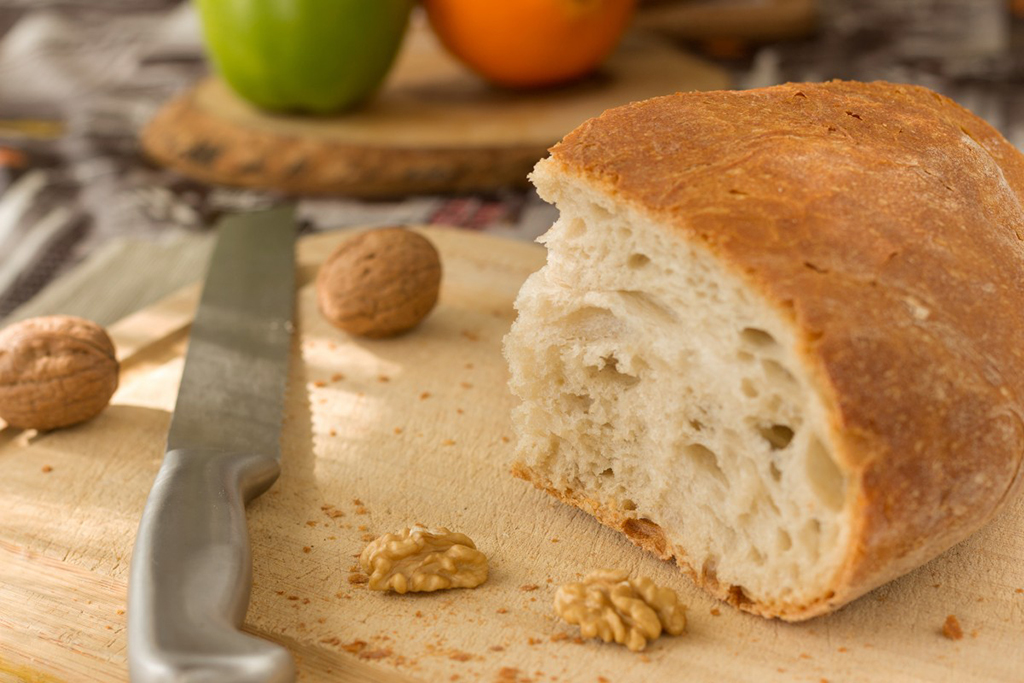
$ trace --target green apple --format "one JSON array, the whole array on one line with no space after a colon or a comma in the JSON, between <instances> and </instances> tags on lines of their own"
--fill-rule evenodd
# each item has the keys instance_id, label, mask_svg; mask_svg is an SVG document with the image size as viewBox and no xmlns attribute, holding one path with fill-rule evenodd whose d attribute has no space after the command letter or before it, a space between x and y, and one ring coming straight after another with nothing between
<instances>
[{"instance_id":1,"label":"green apple","mask_svg":"<svg viewBox=\"0 0 1024 683\"><path fill-rule=\"evenodd\" d=\"M328 114L356 106L371 96L386 76L402 41L415 0L197 0L207 48L216 68L229 85L243 98L267 110Z\"/></svg>"}]
</instances>

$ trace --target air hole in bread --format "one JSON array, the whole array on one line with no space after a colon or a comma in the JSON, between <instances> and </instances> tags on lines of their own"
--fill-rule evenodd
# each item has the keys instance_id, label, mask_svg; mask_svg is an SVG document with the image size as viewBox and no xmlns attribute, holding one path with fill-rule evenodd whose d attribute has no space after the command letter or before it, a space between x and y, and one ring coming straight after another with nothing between
<instances>
[{"instance_id":1,"label":"air hole in bread","mask_svg":"<svg viewBox=\"0 0 1024 683\"><path fill-rule=\"evenodd\" d=\"M595 400L588 394L583 394L563 393L563 403L568 411L577 410L585 414L588 413Z\"/></svg>"},{"instance_id":2,"label":"air hole in bread","mask_svg":"<svg viewBox=\"0 0 1024 683\"><path fill-rule=\"evenodd\" d=\"M665 552L666 542L665 536L660 526L647 519L641 518L639 519L627 519L622 526L622 532L640 545L661 554Z\"/></svg>"},{"instance_id":3,"label":"air hole in bread","mask_svg":"<svg viewBox=\"0 0 1024 683\"><path fill-rule=\"evenodd\" d=\"M566 315L560 322L565 329L579 338L598 338L617 334L621 327L621 322L609 309L595 306L584 306Z\"/></svg>"},{"instance_id":4,"label":"air hole in bread","mask_svg":"<svg viewBox=\"0 0 1024 683\"><path fill-rule=\"evenodd\" d=\"M731 585L728 591L728 602L736 606L740 606L752 602L743 586L739 585Z\"/></svg>"},{"instance_id":5,"label":"air hole in bread","mask_svg":"<svg viewBox=\"0 0 1024 683\"><path fill-rule=\"evenodd\" d=\"M699 472L712 476L723 486L728 487L729 483L728 479L718 463L718 458L714 452L702 444L693 443L685 446L682 450L683 455L692 462L694 466Z\"/></svg>"},{"instance_id":6,"label":"air hole in bread","mask_svg":"<svg viewBox=\"0 0 1024 683\"><path fill-rule=\"evenodd\" d=\"M777 345L775 338L768 332L762 329L751 327L746 327L741 332L741 337L742 341L751 346L757 348L767 348Z\"/></svg>"},{"instance_id":7,"label":"air hole in bread","mask_svg":"<svg viewBox=\"0 0 1024 683\"><path fill-rule=\"evenodd\" d=\"M778 466L775 462L770 462L769 467L770 475L773 481L777 482L781 481L782 477L782 473Z\"/></svg>"},{"instance_id":8,"label":"air hole in bread","mask_svg":"<svg viewBox=\"0 0 1024 683\"><path fill-rule=\"evenodd\" d=\"M634 511L637 507L635 502L629 499L623 499L620 505L620 509L628 511Z\"/></svg>"},{"instance_id":9,"label":"air hole in bread","mask_svg":"<svg viewBox=\"0 0 1024 683\"><path fill-rule=\"evenodd\" d=\"M608 222L613 224L617 221L614 220L615 216L607 207L600 203L596 202L591 204L591 210L596 218L599 220Z\"/></svg>"},{"instance_id":10,"label":"air hole in bread","mask_svg":"<svg viewBox=\"0 0 1024 683\"><path fill-rule=\"evenodd\" d=\"M793 544L791 535L784 529L777 529L776 548L779 552L784 552L790 550Z\"/></svg>"},{"instance_id":11,"label":"air hole in bread","mask_svg":"<svg viewBox=\"0 0 1024 683\"><path fill-rule=\"evenodd\" d=\"M634 253L629 258L627 262L627 267L634 269L638 269L642 268L650 263L651 259L643 253Z\"/></svg>"},{"instance_id":12,"label":"air hole in bread","mask_svg":"<svg viewBox=\"0 0 1024 683\"><path fill-rule=\"evenodd\" d=\"M626 308L626 314L631 317L658 319L663 323L674 322L678 320L678 315L666 305L648 293L632 290L620 290L619 293L622 298L622 303Z\"/></svg>"},{"instance_id":13,"label":"air hole in bread","mask_svg":"<svg viewBox=\"0 0 1024 683\"><path fill-rule=\"evenodd\" d=\"M622 372L618 368L619 362L613 353L601 358L601 364L597 366L588 366L587 371L592 379L598 379L606 383L617 385L624 389L630 388L636 385L640 381L638 377Z\"/></svg>"},{"instance_id":14,"label":"air hole in bread","mask_svg":"<svg viewBox=\"0 0 1024 683\"><path fill-rule=\"evenodd\" d=\"M792 384L796 382L794 375L780 363L774 360L768 359L762 359L761 364L766 376L770 382L777 385L782 384Z\"/></svg>"},{"instance_id":15,"label":"air hole in bread","mask_svg":"<svg viewBox=\"0 0 1024 683\"><path fill-rule=\"evenodd\" d=\"M717 555L709 555L702 563L700 571L700 577L702 581L712 583L717 581L717 569L719 558Z\"/></svg>"},{"instance_id":16,"label":"air hole in bread","mask_svg":"<svg viewBox=\"0 0 1024 683\"><path fill-rule=\"evenodd\" d=\"M600 472L600 476L614 478L614 470L611 468L607 468Z\"/></svg>"},{"instance_id":17,"label":"air hole in bread","mask_svg":"<svg viewBox=\"0 0 1024 683\"><path fill-rule=\"evenodd\" d=\"M792 441L794 434L793 429L786 425L780 424L773 424L767 427L759 427L758 430L760 434L768 443L771 450L779 450L787 448Z\"/></svg>"},{"instance_id":18,"label":"air hole in bread","mask_svg":"<svg viewBox=\"0 0 1024 683\"><path fill-rule=\"evenodd\" d=\"M820 554L821 534L821 523L816 519L809 519L800 529L798 538L804 550L812 559L817 560Z\"/></svg>"},{"instance_id":19,"label":"air hole in bread","mask_svg":"<svg viewBox=\"0 0 1024 683\"><path fill-rule=\"evenodd\" d=\"M701 432L704 428L704 424L700 420L694 419L690 419L689 422L690 427L696 432Z\"/></svg>"},{"instance_id":20,"label":"air hole in bread","mask_svg":"<svg viewBox=\"0 0 1024 683\"><path fill-rule=\"evenodd\" d=\"M752 379L744 377L741 382L741 390L744 395L749 398L755 398L759 396L760 392L759 392L755 383Z\"/></svg>"},{"instance_id":21,"label":"air hole in bread","mask_svg":"<svg viewBox=\"0 0 1024 683\"><path fill-rule=\"evenodd\" d=\"M567 221L565 227L567 236L571 238L577 238L582 236L586 230L586 222L579 218L575 218Z\"/></svg>"},{"instance_id":22,"label":"air hole in bread","mask_svg":"<svg viewBox=\"0 0 1024 683\"><path fill-rule=\"evenodd\" d=\"M846 482L838 466L827 449L817 437L812 437L807 448L806 459L807 476L814 492L817 496L830 510L837 511L843 506L845 495Z\"/></svg>"}]
</instances>

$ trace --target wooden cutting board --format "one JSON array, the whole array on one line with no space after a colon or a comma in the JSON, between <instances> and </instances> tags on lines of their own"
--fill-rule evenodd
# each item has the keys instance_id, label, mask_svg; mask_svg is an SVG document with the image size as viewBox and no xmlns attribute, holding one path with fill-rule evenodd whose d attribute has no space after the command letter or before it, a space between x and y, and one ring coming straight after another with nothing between
<instances>
[{"instance_id":1,"label":"wooden cutting board","mask_svg":"<svg viewBox=\"0 0 1024 683\"><path fill-rule=\"evenodd\" d=\"M585 120L611 107L679 91L728 88L731 79L722 68L690 55L649 34L631 34L598 73L567 87L512 91L491 86L449 56L424 25L412 29L394 69L378 96L362 109L334 117L322 118L265 114L238 98L219 79L208 79L162 107L142 134L142 146L151 158L186 175L206 182L281 190L301 194L340 194L376 197L425 192L482 191L526 184L526 175L551 146Z\"/></svg>"},{"instance_id":2,"label":"wooden cutting board","mask_svg":"<svg viewBox=\"0 0 1024 683\"><path fill-rule=\"evenodd\" d=\"M525 277L544 262L541 247L452 230L426 229L443 256L445 278L439 307L415 333L389 341L354 340L326 324L316 311L312 282L317 266L344 234L324 234L302 240L298 324L283 441L283 474L275 487L248 508L256 582L245 628L292 650L303 681L477 681L768 681L1020 681L1024 675L1024 501L1019 501L978 534L920 569L827 617L795 625L753 617L706 597L678 569L635 548L624 537L508 475L513 446L501 340L513 318L512 300ZM103 683L126 680L125 594L134 533L162 454L196 292L195 287L122 322L112 329L124 360L123 383L107 411L88 424L43 435L4 429L0 440L0 681ZM556 585L602 566L623 567L674 587L690 610L687 635L657 640L643 655L593 641L575 643L576 630L553 618L551 603ZM448 526L470 535L491 559L491 578L479 589L401 596L368 591L350 570L367 539L416 522ZM966 636L957 642L939 632L948 614L957 615Z\"/></svg>"}]
</instances>

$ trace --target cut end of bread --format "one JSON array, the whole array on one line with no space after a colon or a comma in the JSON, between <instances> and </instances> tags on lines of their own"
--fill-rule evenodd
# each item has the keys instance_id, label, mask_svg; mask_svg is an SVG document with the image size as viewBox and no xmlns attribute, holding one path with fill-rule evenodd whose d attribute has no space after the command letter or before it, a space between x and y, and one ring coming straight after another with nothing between
<instances>
[{"instance_id":1,"label":"cut end of bread","mask_svg":"<svg viewBox=\"0 0 1024 683\"><path fill-rule=\"evenodd\" d=\"M661 557L674 559L715 595L753 613L799 620L828 610L832 588L845 563L852 486L832 444L824 400L811 373L802 366L797 346L806 343L790 321L695 241L689 241L616 201L580 176L559 172L557 159L540 162L532 178L545 198L558 204L561 217L544 238L549 252L547 265L526 282L516 303L520 315L505 343L513 393L522 400L514 416L519 439L515 474L584 509Z\"/></svg>"}]
</instances>

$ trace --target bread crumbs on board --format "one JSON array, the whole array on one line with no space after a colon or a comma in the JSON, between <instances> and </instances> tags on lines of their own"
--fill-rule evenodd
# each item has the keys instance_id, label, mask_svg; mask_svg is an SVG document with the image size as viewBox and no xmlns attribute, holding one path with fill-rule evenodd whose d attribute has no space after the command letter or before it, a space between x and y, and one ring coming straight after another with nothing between
<instances>
[{"instance_id":1,"label":"bread crumbs on board","mask_svg":"<svg viewBox=\"0 0 1024 683\"><path fill-rule=\"evenodd\" d=\"M53 471L53 467L49 465L46 465L42 466L41 471L44 473L49 473Z\"/></svg>"},{"instance_id":2,"label":"bread crumbs on board","mask_svg":"<svg viewBox=\"0 0 1024 683\"><path fill-rule=\"evenodd\" d=\"M526 680L525 678L520 678L520 672L518 668L512 667L501 667L495 680L498 683L519 683Z\"/></svg>"},{"instance_id":3,"label":"bread crumbs on board","mask_svg":"<svg viewBox=\"0 0 1024 683\"><path fill-rule=\"evenodd\" d=\"M958 620L955 615L951 614L947 616L942 628L942 635L948 639L953 640L959 640L963 638L963 632Z\"/></svg>"},{"instance_id":4,"label":"bread crumbs on board","mask_svg":"<svg viewBox=\"0 0 1024 683\"><path fill-rule=\"evenodd\" d=\"M366 641L359 640L355 640L348 643L341 645L342 649L350 653L356 654L362 651L367 645Z\"/></svg>"}]
</instances>

